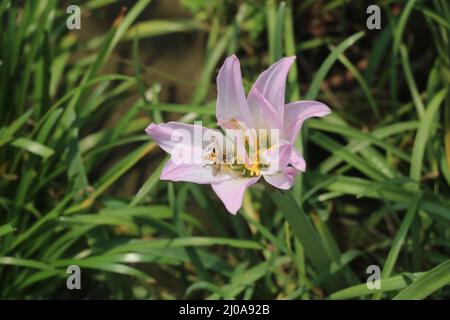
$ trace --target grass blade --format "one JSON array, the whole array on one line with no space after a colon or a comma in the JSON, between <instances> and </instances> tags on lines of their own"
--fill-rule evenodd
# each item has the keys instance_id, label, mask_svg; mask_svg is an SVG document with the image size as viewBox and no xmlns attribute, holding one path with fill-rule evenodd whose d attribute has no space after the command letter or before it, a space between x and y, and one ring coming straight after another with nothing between
<instances>
[{"instance_id":1,"label":"grass blade","mask_svg":"<svg viewBox=\"0 0 450 320\"><path fill-rule=\"evenodd\" d=\"M443 263L439 265L431 270L427 272L422 276L404 289L398 294L394 298L394 300L416 300L423 299L427 297L434 292L445 286L450 284L450 260L448 260Z\"/></svg>"}]
</instances>

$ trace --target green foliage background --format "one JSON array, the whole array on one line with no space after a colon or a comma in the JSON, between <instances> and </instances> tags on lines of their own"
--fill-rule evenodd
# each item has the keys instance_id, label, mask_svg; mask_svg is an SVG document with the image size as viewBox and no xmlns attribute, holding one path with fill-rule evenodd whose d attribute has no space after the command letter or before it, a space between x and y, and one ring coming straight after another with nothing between
<instances>
[{"instance_id":1,"label":"green foliage background","mask_svg":"<svg viewBox=\"0 0 450 320\"><path fill-rule=\"evenodd\" d=\"M374 1L226 1L182 0L177 6L191 13L188 19L155 19L147 16L161 1L128 1L106 0L80 1L82 29L70 31L66 27L68 2L55 0L29 1L0 0L0 298L39 299L113 298L118 299L171 299L176 298L217 299L380 299L449 299L450 265L450 62L450 6L446 0ZM299 58L289 76L287 101L316 99L326 102L334 111L330 117L308 120L297 143L307 159L308 171L298 178L292 192L281 193L261 184L251 188L237 217L228 214L208 186L158 181L166 157L142 131L150 122L203 120L204 125L215 126L215 76L225 56L234 53L240 58L247 89L259 73L282 56L295 55ZM190 79L181 79L176 72L166 73L141 63L146 45L161 46L173 35L201 37L200 71ZM183 101L172 101L160 95L165 89L158 76L190 89L192 95ZM366 6L376 3L382 10L382 30L366 29ZM82 290L68 291L66 267L74 263L82 268ZM370 291L366 285L368 265L379 265L382 270L382 289ZM91 16L109 27L106 32L91 32L84 23ZM118 59L124 68L112 73L108 67ZM171 62L178 67L192 62L188 59Z\"/></svg>"}]
</instances>

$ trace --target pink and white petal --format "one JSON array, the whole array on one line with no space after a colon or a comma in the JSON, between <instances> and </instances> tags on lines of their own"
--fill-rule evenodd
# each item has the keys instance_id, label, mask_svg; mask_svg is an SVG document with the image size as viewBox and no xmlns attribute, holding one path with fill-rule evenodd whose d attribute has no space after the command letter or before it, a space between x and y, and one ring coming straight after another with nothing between
<instances>
[{"instance_id":1,"label":"pink and white petal","mask_svg":"<svg viewBox=\"0 0 450 320\"><path fill-rule=\"evenodd\" d=\"M306 163L302 155L300 155L293 145L290 151L289 163L293 165L293 167L300 171L305 172L306 170Z\"/></svg>"},{"instance_id":2,"label":"pink and white petal","mask_svg":"<svg viewBox=\"0 0 450 320\"><path fill-rule=\"evenodd\" d=\"M148 135L166 152L170 153L174 147L180 143L183 143L187 145L193 145L195 130L198 130L202 135L204 130L210 130L208 129L197 125L193 125L175 122L165 123L157 124L151 123L145 130Z\"/></svg>"},{"instance_id":3,"label":"pink and white petal","mask_svg":"<svg viewBox=\"0 0 450 320\"><path fill-rule=\"evenodd\" d=\"M331 113L330 108L323 103L316 101L306 101L299 101L287 104L285 107L284 118L284 125L285 135L286 139L293 143L294 143L296 138L300 131L304 121L312 117L322 117L327 115Z\"/></svg>"},{"instance_id":4,"label":"pink and white petal","mask_svg":"<svg viewBox=\"0 0 450 320\"><path fill-rule=\"evenodd\" d=\"M296 58L294 55L290 57L286 57L281 59L264 72L260 74L253 87L257 88L261 94L265 97L278 112L282 115L284 107L286 79L290 68Z\"/></svg>"},{"instance_id":5,"label":"pink and white petal","mask_svg":"<svg viewBox=\"0 0 450 320\"><path fill-rule=\"evenodd\" d=\"M227 128L227 123L230 123L230 120L234 120L245 124L250 124L250 114L247 103L243 86L239 60L234 54L226 59L217 76L217 89L218 93L216 109L216 113L218 124Z\"/></svg>"},{"instance_id":6,"label":"pink and white petal","mask_svg":"<svg viewBox=\"0 0 450 320\"><path fill-rule=\"evenodd\" d=\"M268 165L267 168L262 169L262 175L272 175L285 169L289 163L292 146L286 143L282 143L278 148L270 148L261 152L260 159L263 164Z\"/></svg>"},{"instance_id":7,"label":"pink and white petal","mask_svg":"<svg viewBox=\"0 0 450 320\"><path fill-rule=\"evenodd\" d=\"M248 162L248 154L246 148L246 142L245 144L246 139L254 139L255 134L253 130L249 129L244 130L236 129L231 129L227 128L225 131L226 143L224 149L227 152L225 153L234 155L237 164L243 164Z\"/></svg>"},{"instance_id":8,"label":"pink and white petal","mask_svg":"<svg viewBox=\"0 0 450 320\"><path fill-rule=\"evenodd\" d=\"M223 140L223 135L217 130L209 129L199 125L195 125L176 122L171 122L167 123L157 124L151 123L145 130L146 132L163 150L172 155L172 160L178 163L182 163L201 164L203 148L210 142L213 136L219 141Z\"/></svg>"},{"instance_id":9,"label":"pink and white petal","mask_svg":"<svg viewBox=\"0 0 450 320\"><path fill-rule=\"evenodd\" d=\"M214 176L210 167L201 165L189 164L178 164L169 159L165 165L161 173L160 178L161 180L180 181L191 182L199 184L206 184L217 183L225 181L231 179L231 177L227 175L218 175Z\"/></svg>"},{"instance_id":10,"label":"pink and white petal","mask_svg":"<svg viewBox=\"0 0 450 320\"><path fill-rule=\"evenodd\" d=\"M252 116L253 128L258 129L281 129L283 126L282 119L280 115L280 111L274 108L274 106L262 95L258 89L254 86L251 90L247 99L248 105Z\"/></svg>"},{"instance_id":11,"label":"pink and white petal","mask_svg":"<svg viewBox=\"0 0 450 320\"><path fill-rule=\"evenodd\" d=\"M145 130L146 133L165 151L169 153L175 146L177 142L173 140L172 133L174 129L166 124L159 124L151 123Z\"/></svg>"},{"instance_id":12,"label":"pink and white petal","mask_svg":"<svg viewBox=\"0 0 450 320\"><path fill-rule=\"evenodd\" d=\"M236 214L241 207L245 190L251 185L255 183L259 180L259 176L254 178L237 178L228 180L218 183L214 183L211 185L214 191L224 204L227 210L232 214Z\"/></svg>"},{"instance_id":13,"label":"pink and white petal","mask_svg":"<svg viewBox=\"0 0 450 320\"><path fill-rule=\"evenodd\" d=\"M293 186L295 179L294 181L295 176L299 173L299 171L292 167L288 167L283 170L285 171L272 175L265 175L263 176L266 181L277 188L287 190L285 189L289 189Z\"/></svg>"}]
</instances>

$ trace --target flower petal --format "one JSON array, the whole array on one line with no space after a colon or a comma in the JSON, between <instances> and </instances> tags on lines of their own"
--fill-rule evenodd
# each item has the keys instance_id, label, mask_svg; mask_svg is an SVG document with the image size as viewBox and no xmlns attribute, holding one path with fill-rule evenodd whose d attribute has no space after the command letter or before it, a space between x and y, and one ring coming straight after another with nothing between
<instances>
[{"instance_id":1,"label":"flower petal","mask_svg":"<svg viewBox=\"0 0 450 320\"><path fill-rule=\"evenodd\" d=\"M191 182L199 184L204 184L217 183L231 179L232 178L228 175L221 174L214 176L210 167L196 164L177 164L169 158L162 171L160 178L162 180L180 181Z\"/></svg>"},{"instance_id":2,"label":"flower petal","mask_svg":"<svg viewBox=\"0 0 450 320\"><path fill-rule=\"evenodd\" d=\"M283 171L289 163L290 159L290 155L292 147L289 143L283 143L277 148L279 149L270 148L261 152L260 156L261 162L268 167L261 170L263 175L273 175Z\"/></svg>"},{"instance_id":3,"label":"flower petal","mask_svg":"<svg viewBox=\"0 0 450 320\"><path fill-rule=\"evenodd\" d=\"M214 191L224 204L226 208L231 214L235 214L239 210L242 205L243 197L245 190L251 185L258 181L259 177L253 178L244 178L232 179L218 183L211 184Z\"/></svg>"},{"instance_id":4,"label":"flower petal","mask_svg":"<svg viewBox=\"0 0 450 320\"><path fill-rule=\"evenodd\" d=\"M226 59L217 76L217 89L218 93L216 109L216 113L218 124L227 128L227 124L232 120L246 124L250 124L250 115L243 86L239 60L234 54Z\"/></svg>"},{"instance_id":5,"label":"flower petal","mask_svg":"<svg viewBox=\"0 0 450 320\"><path fill-rule=\"evenodd\" d=\"M290 57L286 57L281 59L264 72L260 74L253 87L257 88L259 92L263 95L278 112L282 115L284 107L286 79L290 68L292 64L296 59L295 55ZM281 119L283 118L281 115Z\"/></svg>"},{"instance_id":6,"label":"flower petal","mask_svg":"<svg viewBox=\"0 0 450 320\"><path fill-rule=\"evenodd\" d=\"M252 115L252 119L253 125L255 129L281 129L283 125L279 110L275 109L273 105L260 93L258 89L254 86L251 90L247 99L248 105Z\"/></svg>"},{"instance_id":7,"label":"flower petal","mask_svg":"<svg viewBox=\"0 0 450 320\"><path fill-rule=\"evenodd\" d=\"M292 147L291 150L289 159L289 163L290 163L298 170L304 172L306 171L306 163L302 155L301 156L295 148L296 147Z\"/></svg>"},{"instance_id":8,"label":"flower petal","mask_svg":"<svg viewBox=\"0 0 450 320\"><path fill-rule=\"evenodd\" d=\"M293 143L294 143L296 138L300 131L303 123L307 119L314 117L322 117L327 115L332 112L326 105L320 102L316 101L299 101L290 103L285 106L284 119L284 123L285 135L286 139Z\"/></svg>"},{"instance_id":9,"label":"flower petal","mask_svg":"<svg viewBox=\"0 0 450 320\"><path fill-rule=\"evenodd\" d=\"M199 125L194 125L175 122L171 122L167 123L157 124L151 123L145 130L146 132L161 148L172 156L172 160L177 163L194 164L203 164L203 150L206 146L211 141L211 137L215 137L219 143L225 141L224 136L219 131L206 128Z\"/></svg>"},{"instance_id":10,"label":"flower petal","mask_svg":"<svg viewBox=\"0 0 450 320\"><path fill-rule=\"evenodd\" d=\"M283 190L289 189L293 186L295 177L298 173L299 171L292 167L286 167L283 172L273 175L264 175L264 179L270 184L280 189L285 189Z\"/></svg>"}]
</instances>

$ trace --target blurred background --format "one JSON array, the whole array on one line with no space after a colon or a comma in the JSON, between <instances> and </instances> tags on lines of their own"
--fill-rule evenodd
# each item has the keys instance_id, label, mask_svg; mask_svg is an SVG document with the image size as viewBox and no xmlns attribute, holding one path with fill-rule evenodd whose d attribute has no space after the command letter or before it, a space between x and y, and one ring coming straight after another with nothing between
<instances>
[{"instance_id":1,"label":"blurred background","mask_svg":"<svg viewBox=\"0 0 450 320\"><path fill-rule=\"evenodd\" d=\"M0 299L292 299L449 298L450 266L450 66L450 6L447 0L326 1L166 0L19 1L0 0ZM328 118L308 120L296 145L305 155L309 171L298 177L291 193L294 202L286 202L261 182L246 192L243 207L235 217L229 214L208 186L158 181L167 157L143 131L150 122L202 120L205 126L215 127L216 75L225 58L233 53L239 57L247 93L258 75L281 57L294 55L298 58L289 74L286 101L321 100L334 111ZM370 266L378 266L383 280L381 289L373 290L366 285ZM67 289L70 264L81 268L81 289ZM367 19L377 12L366 10L371 4L380 7L380 29L369 29Z\"/></svg>"}]
</instances>

